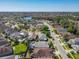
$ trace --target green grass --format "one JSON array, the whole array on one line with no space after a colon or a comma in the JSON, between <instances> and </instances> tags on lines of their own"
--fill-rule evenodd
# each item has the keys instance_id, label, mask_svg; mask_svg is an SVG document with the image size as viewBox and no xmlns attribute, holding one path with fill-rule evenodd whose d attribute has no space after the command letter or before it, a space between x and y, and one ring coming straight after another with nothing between
<instances>
[{"instance_id":1,"label":"green grass","mask_svg":"<svg viewBox=\"0 0 79 59\"><path fill-rule=\"evenodd\" d=\"M68 50L72 49L67 45L69 44L65 44L65 45Z\"/></svg>"},{"instance_id":2,"label":"green grass","mask_svg":"<svg viewBox=\"0 0 79 59\"><path fill-rule=\"evenodd\" d=\"M14 54L19 54L25 52L26 52L27 48L28 47L24 44L19 44L15 46L13 46L13 50Z\"/></svg>"},{"instance_id":3,"label":"green grass","mask_svg":"<svg viewBox=\"0 0 79 59\"><path fill-rule=\"evenodd\" d=\"M79 59L79 54L74 54L76 53L72 54L73 55L75 59Z\"/></svg>"},{"instance_id":4,"label":"green grass","mask_svg":"<svg viewBox=\"0 0 79 59\"><path fill-rule=\"evenodd\" d=\"M52 58L57 59L62 59L62 57L60 55L56 56L56 55Z\"/></svg>"},{"instance_id":5,"label":"green grass","mask_svg":"<svg viewBox=\"0 0 79 59\"><path fill-rule=\"evenodd\" d=\"M67 45L69 44L64 44L64 46L63 46L65 50L70 50L71 48Z\"/></svg>"},{"instance_id":6,"label":"green grass","mask_svg":"<svg viewBox=\"0 0 79 59\"><path fill-rule=\"evenodd\" d=\"M66 44L64 43L64 39L62 39L59 41L65 45L63 46L65 50L70 50L71 49L68 44Z\"/></svg>"}]
</instances>

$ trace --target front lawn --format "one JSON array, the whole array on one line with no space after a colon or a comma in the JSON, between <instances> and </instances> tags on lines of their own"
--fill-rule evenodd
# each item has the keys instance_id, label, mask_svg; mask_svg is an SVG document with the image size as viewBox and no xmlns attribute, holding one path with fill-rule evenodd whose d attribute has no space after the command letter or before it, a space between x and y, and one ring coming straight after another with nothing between
<instances>
[{"instance_id":1,"label":"front lawn","mask_svg":"<svg viewBox=\"0 0 79 59\"><path fill-rule=\"evenodd\" d=\"M24 44L20 44L13 46L13 50L14 54L19 54L25 52L26 52L27 48L28 47Z\"/></svg>"}]
</instances>

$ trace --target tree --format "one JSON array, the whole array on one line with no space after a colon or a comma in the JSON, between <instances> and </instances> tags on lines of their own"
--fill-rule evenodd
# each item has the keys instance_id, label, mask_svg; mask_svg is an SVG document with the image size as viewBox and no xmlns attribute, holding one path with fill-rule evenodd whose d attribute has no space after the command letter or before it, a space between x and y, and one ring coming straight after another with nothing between
<instances>
[{"instance_id":1,"label":"tree","mask_svg":"<svg viewBox=\"0 0 79 59\"><path fill-rule=\"evenodd\" d=\"M46 26L44 25L41 30L42 32L42 33L46 34L47 37L51 37L50 34L50 32L48 26Z\"/></svg>"},{"instance_id":2,"label":"tree","mask_svg":"<svg viewBox=\"0 0 79 59\"><path fill-rule=\"evenodd\" d=\"M79 23L77 23L77 30L76 35L79 35Z\"/></svg>"},{"instance_id":3,"label":"tree","mask_svg":"<svg viewBox=\"0 0 79 59\"><path fill-rule=\"evenodd\" d=\"M79 30L77 30L76 34L79 35Z\"/></svg>"},{"instance_id":4,"label":"tree","mask_svg":"<svg viewBox=\"0 0 79 59\"><path fill-rule=\"evenodd\" d=\"M73 23L71 22L68 27L67 29L69 33L70 32L73 33L74 31Z\"/></svg>"}]
</instances>

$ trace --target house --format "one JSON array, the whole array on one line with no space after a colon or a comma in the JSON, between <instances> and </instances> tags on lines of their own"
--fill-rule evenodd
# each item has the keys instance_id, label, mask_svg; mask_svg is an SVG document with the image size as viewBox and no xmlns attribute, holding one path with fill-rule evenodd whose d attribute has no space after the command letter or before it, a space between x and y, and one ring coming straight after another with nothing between
<instances>
[{"instance_id":1,"label":"house","mask_svg":"<svg viewBox=\"0 0 79 59\"><path fill-rule=\"evenodd\" d=\"M34 32L28 32L28 40L36 40L37 36Z\"/></svg>"},{"instance_id":2,"label":"house","mask_svg":"<svg viewBox=\"0 0 79 59\"><path fill-rule=\"evenodd\" d=\"M42 33L39 33L38 35L38 39L41 41L46 41L47 39L46 35Z\"/></svg>"},{"instance_id":3,"label":"house","mask_svg":"<svg viewBox=\"0 0 79 59\"><path fill-rule=\"evenodd\" d=\"M41 29L43 26L43 24L42 23L38 23L36 26L37 29Z\"/></svg>"},{"instance_id":4,"label":"house","mask_svg":"<svg viewBox=\"0 0 79 59\"><path fill-rule=\"evenodd\" d=\"M1 37L0 40L0 57L10 55L12 54L12 48L10 47L10 43L5 40L5 39Z\"/></svg>"},{"instance_id":5,"label":"house","mask_svg":"<svg viewBox=\"0 0 79 59\"><path fill-rule=\"evenodd\" d=\"M57 24L53 24L53 27L56 28L57 32L62 36L68 39L72 39L75 38L75 35L68 32L67 33L67 29L62 27L61 25Z\"/></svg>"},{"instance_id":6,"label":"house","mask_svg":"<svg viewBox=\"0 0 79 59\"><path fill-rule=\"evenodd\" d=\"M52 58L54 54L52 49L48 48L34 48L33 53L31 55L31 59L54 59Z\"/></svg>"},{"instance_id":7,"label":"house","mask_svg":"<svg viewBox=\"0 0 79 59\"><path fill-rule=\"evenodd\" d=\"M20 31L22 32L15 32L10 35L14 37L18 37L18 38L22 36L23 37L29 36L28 35L28 33L26 32Z\"/></svg>"},{"instance_id":8,"label":"house","mask_svg":"<svg viewBox=\"0 0 79 59\"><path fill-rule=\"evenodd\" d=\"M11 44L3 38L0 38L0 46L9 46Z\"/></svg>"},{"instance_id":9,"label":"house","mask_svg":"<svg viewBox=\"0 0 79 59\"><path fill-rule=\"evenodd\" d=\"M79 45L79 38L77 38L69 40L69 43L73 45Z\"/></svg>"},{"instance_id":10,"label":"house","mask_svg":"<svg viewBox=\"0 0 79 59\"><path fill-rule=\"evenodd\" d=\"M68 40L70 41L67 43L71 44L71 48L72 46L73 50L78 51L79 49L79 38L75 38L75 39Z\"/></svg>"},{"instance_id":11,"label":"house","mask_svg":"<svg viewBox=\"0 0 79 59\"><path fill-rule=\"evenodd\" d=\"M57 31L62 32L67 32L67 30L60 25L58 24L53 24L53 27L57 29Z\"/></svg>"},{"instance_id":12,"label":"house","mask_svg":"<svg viewBox=\"0 0 79 59\"><path fill-rule=\"evenodd\" d=\"M64 33L64 37L70 40L71 39L75 39L77 37L73 34L68 32L66 33Z\"/></svg>"},{"instance_id":13,"label":"house","mask_svg":"<svg viewBox=\"0 0 79 59\"><path fill-rule=\"evenodd\" d=\"M1 41L0 42L0 46L6 46L10 45L10 43L4 40L3 40Z\"/></svg>"},{"instance_id":14,"label":"house","mask_svg":"<svg viewBox=\"0 0 79 59\"><path fill-rule=\"evenodd\" d=\"M11 28L7 28L3 31L8 35L9 35L13 33L15 31Z\"/></svg>"},{"instance_id":15,"label":"house","mask_svg":"<svg viewBox=\"0 0 79 59\"><path fill-rule=\"evenodd\" d=\"M12 49L9 45L8 47L0 47L0 57L10 55L12 54Z\"/></svg>"},{"instance_id":16,"label":"house","mask_svg":"<svg viewBox=\"0 0 79 59\"><path fill-rule=\"evenodd\" d=\"M27 39L28 33L26 32L15 32L11 34L10 37L15 40L19 40L17 41L21 42Z\"/></svg>"},{"instance_id":17,"label":"house","mask_svg":"<svg viewBox=\"0 0 79 59\"><path fill-rule=\"evenodd\" d=\"M56 28L57 32L61 34L63 37L64 35L67 31L67 30L60 25L58 24L53 24L53 27Z\"/></svg>"},{"instance_id":18,"label":"house","mask_svg":"<svg viewBox=\"0 0 79 59\"><path fill-rule=\"evenodd\" d=\"M41 47L45 48L48 48L49 47L48 42L44 41L37 41L39 42L34 42L30 43L30 48L43 48Z\"/></svg>"},{"instance_id":19,"label":"house","mask_svg":"<svg viewBox=\"0 0 79 59\"><path fill-rule=\"evenodd\" d=\"M6 31L4 30L8 28L5 24L4 26L4 23L0 23L0 31L2 32Z\"/></svg>"}]
</instances>

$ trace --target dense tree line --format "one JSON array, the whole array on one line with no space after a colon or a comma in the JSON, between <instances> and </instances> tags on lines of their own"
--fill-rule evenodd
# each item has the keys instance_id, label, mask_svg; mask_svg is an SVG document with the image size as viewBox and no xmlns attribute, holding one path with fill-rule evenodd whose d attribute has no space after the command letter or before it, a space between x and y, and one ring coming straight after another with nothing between
<instances>
[{"instance_id":1,"label":"dense tree line","mask_svg":"<svg viewBox=\"0 0 79 59\"><path fill-rule=\"evenodd\" d=\"M67 29L67 31L74 34L79 35L79 20L78 22L77 18L70 16L57 16L53 21L53 22L58 24Z\"/></svg>"}]
</instances>

